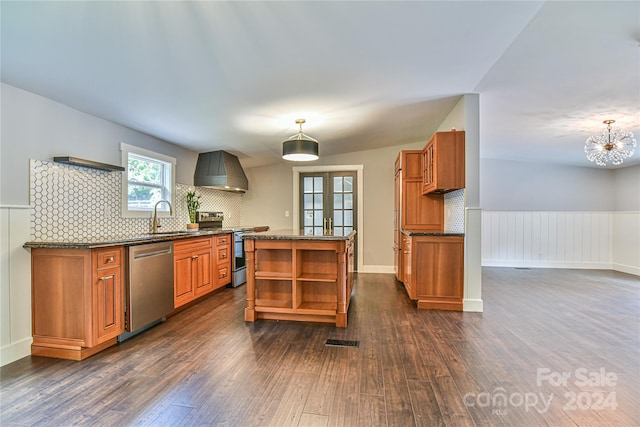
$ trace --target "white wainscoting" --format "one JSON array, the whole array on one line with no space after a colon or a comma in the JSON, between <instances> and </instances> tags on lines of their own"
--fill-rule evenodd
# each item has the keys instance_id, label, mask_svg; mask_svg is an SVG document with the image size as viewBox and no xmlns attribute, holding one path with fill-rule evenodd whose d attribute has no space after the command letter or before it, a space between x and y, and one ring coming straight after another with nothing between
<instances>
[{"instance_id":1,"label":"white wainscoting","mask_svg":"<svg viewBox=\"0 0 640 427\"><path fill-rule=\"evenodd\" d=\"M640 212L511 211L483 211L482 220L482 266L561 268L610 269L640 276Z\"/></svg>"},{"instance_id":2,"label":"white wainscoting","mask_svg":"<svg viewBox=\"0 0 640 427\"><path fill-rule=\"evenodd\" d=\"M30 250L23 248L23 244L30 240L30 220L31 210L29 206L0 206L0 335L0 367L29 355L32 341L31 324L31 269Z\"/></svg>"},{"instance_id":3,"label":"white wainscoting","mask_svg":"<svg viewBox=\"0 0 640 427\"><path fill-rule=\"evenodd\" d=\"M482 218L482 266L541 267L611 269L613 252L613 212L607 212L500 211L484 211Z\"/></svg>"}]
</instances>

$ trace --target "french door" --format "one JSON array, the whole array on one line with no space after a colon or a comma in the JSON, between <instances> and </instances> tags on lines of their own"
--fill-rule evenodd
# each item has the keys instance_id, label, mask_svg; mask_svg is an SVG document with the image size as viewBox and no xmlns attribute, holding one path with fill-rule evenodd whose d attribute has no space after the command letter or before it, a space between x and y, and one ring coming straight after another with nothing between
<instances>
[{"instance_id":1,"label":"french door","mask_svg":"<svg viewBox=\"0 0 640 427\"><path fill-rule=\"evenodd\" d=\"M300 223L305 235L330 235L340 236L347 235L357 227L356 172L319 172L315 173L300 173Z\"/></svg>"}]
</instances>

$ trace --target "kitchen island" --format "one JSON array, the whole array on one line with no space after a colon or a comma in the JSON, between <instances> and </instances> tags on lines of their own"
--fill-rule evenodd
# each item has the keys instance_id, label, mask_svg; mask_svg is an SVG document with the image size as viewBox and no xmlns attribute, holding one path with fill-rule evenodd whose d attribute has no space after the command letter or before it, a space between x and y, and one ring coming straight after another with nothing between
<instances>
[{"instance_id":1,"label":"kitchen island","mask_svg":"<svg viewBox=\"0 0 640 427\"><path fill-rule=\"evenodd\" d=\"M247 305L245 311L245 321L253 322L259 319L306 321L333 323L338 327L347 327L347 316L353 283L353 249L355 230L346 236L324 235L318 236L306 235L300 230L275 230L261 233L249 233L244 236L247 267Z\"/></svg>"}]
</instances>

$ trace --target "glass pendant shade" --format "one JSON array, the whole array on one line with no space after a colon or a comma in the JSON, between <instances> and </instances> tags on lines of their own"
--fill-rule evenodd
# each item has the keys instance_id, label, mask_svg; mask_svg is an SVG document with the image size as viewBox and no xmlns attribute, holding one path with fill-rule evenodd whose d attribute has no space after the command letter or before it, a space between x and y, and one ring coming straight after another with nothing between
<instances>
[{"instance_id":1,"label":"glass pendant shade","mask_svg":"<svg viewBox=\"0 0 640 427\"><path fill-rule=\"evenodd\" d=\"M295 121L301 126L298 134L292 136L283 142L282 153L282 158L291 161L311 161L319 159L318 152L318 141L302 133L302 124L306 121L303 119L299 119Z\"/></svg>"},{"instance_id":2,"label":"glass pendant shade","mask_svg":"<svg viewBox=\"0 0 640 427\"><path fill-rule=\"evenodd\" d=\"M589 161L594 162L600 166L605 166L609 161L614 165L618 165L622 164L624 159L633 156L637 143L631 132L622 130L617 128L612 128L611 124L615 122L614 120L605 120L603 123L607 124L607 131L589 137L585 144L584 150Z\"/></svg>"}]
</instances>

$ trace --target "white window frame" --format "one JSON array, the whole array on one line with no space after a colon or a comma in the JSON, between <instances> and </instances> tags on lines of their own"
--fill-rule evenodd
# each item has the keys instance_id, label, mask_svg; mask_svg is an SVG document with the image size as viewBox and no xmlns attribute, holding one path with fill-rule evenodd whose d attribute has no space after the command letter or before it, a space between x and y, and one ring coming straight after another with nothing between
<instances>
[{"instance_id":1,"label":"white window frame","mask_svg":"<svg viewBox=\"0 0 640 427\"><path fill-rule=\"evenodd\" d=\"M170 165L170 176L165 181L165 186L168 190L170 194L169 201L175 213L175 193L176 159L172 157L134 146L123 143L120 144L121 154L121 164L125 166L125 170L122 174L122 181L121 216L124 218L148 218L153 216L153 209L144 209L130 210L128 204L128 189L129 185L128 172L128 168L129 154L150 159L151 160L166 163ZM165 203L158 205L157 213L158 217L174 217L169 212L168 206Z\"/></svg>"}]
</instances>

